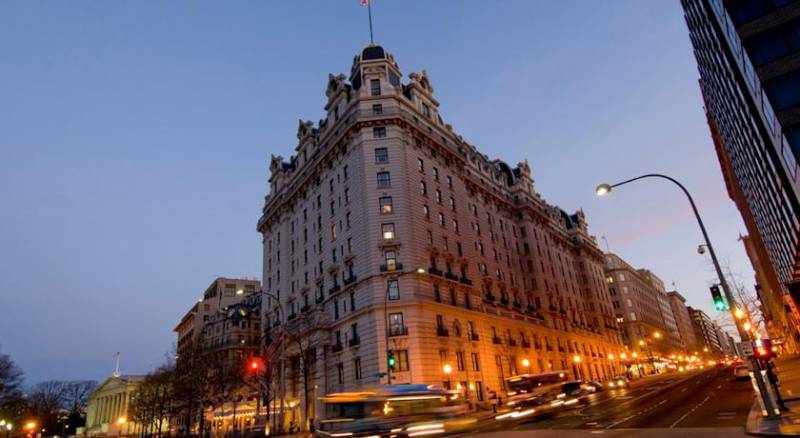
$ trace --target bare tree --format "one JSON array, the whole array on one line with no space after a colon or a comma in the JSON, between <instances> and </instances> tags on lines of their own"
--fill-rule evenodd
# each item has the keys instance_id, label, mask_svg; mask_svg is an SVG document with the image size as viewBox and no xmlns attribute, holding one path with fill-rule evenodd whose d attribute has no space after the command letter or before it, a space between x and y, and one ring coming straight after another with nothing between
<instances>
[{"instance_id":1,"label":"bare tree","mask_svg":"<svg viewBox=\"0 0 800 438\"><path fill-rule=\"evenodd\" d=\"M28 410L29 414L36 418L40 418L41 426L46 429L55 430L59 422L59 418L65 403L65 382L52 380L39 383L33 387L32 391L28 395Z\"/></svg>"},{"instance_id":2,"label":"bare tree","mask_svg":"<svg viewBox=\"0 0 800 438\"><path fill-rule=\"evenodd\" d=\"M64 408L68 410L71 413L85 414L89 396L94 390L97 385L97 382L93 380L81 380L77 381L72 381L64 382L63 388L64 392Z\"/></svg>"},{"instance_id":3,"label":"bare tree","mask_svg":"<svg viewBox=\"0 0 800 438\"><path fill-rule=\"evenodd\" d=\"M24 374L22 371L7 354L0 354L0 418L18 422L22 415L25 403L21 389Z\"/></svg>"},{"instance_id":4,"label":"bare tree","mask_svg":"<svg viewBox=\"0 0 800 438\"><path fill-rule=\"evenodd\" d=\"M307 431L308 425L309 400L313 398L310 382L316 361L316 348L320 343L322 332L327 329L328 322L325 314L317 309L312 309L302 313L287 324L285 341L290 349L286 354L291 356L289 362L294 365L291 370L300 375L302 381L303 397L303 406L302 429ZM349 342L359 342L358 338L350 338Z\"/></svg>"}]
</instances>

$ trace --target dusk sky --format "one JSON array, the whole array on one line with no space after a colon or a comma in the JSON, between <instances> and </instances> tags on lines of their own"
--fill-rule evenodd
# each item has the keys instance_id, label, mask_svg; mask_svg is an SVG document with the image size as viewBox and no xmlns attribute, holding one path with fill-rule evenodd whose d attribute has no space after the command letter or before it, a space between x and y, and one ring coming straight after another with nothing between
<instances>
[{"instance_id":1,"label":"dusk sky","mask_svg":"<svg viewBox=\"0 0 800 438\"><path fill-rule=\"evenodd\" d=\"M30 384L47 379L104 379L114 371L113 353L120 350L123 373L144 373L163 362L175 339L173 327L216 276L261 277L260 235L254 230L266 192L270 154L289 156L294 150L298 119L321 119L328 73L348 73L354 55L369 42L367 11L357 0L295 1L46 2L21 0L0 2L0 315L0 351L12 355ZM745 228L725 189L703 111L696 65L678 0L660 1L404 1L374 0L375 41L394 54L404 74L427 69L445 121L485 153L514 165L528 159L538 193L570 212L584 208L593 234L606 236L611 249L636 266L650 268L671 288L672 281L693 305L715 317L707 287L715 279L707 256L696 254L702 238L684 196L674 187L663 181L645 181L619 189L607 198L595 198L594 186L652 172L665 172L683 181L695 197L719 254L752 290L753 274L738 236Z\"/></svg>"}]
</instances>

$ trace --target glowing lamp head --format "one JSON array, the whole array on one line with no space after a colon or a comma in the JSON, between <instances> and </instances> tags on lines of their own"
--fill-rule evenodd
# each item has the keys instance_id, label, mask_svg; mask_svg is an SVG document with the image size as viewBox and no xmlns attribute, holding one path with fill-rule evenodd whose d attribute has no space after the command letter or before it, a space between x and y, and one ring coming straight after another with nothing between
<instances>
[{"instance_id":1,"label":"glowing lamp head","mask_svg":"<svg viewBox=\"0 0 800 438\"><path fill-rule=\"evenodd\" d=\"M615 357L614 354L609 353L607 357L608 357L609 360L614 360Z\"/></svg>"},{"instance_id":2,"label":"glowing lamp head","mask_svg":"<svg viewBox=\"0 0 800 438\"><path fill-rule=\"evenodd\" d=\"M601 197L605 196L611 192L612 188L609 184L604 183L599 185L596 188L596 195Z\"/></svg>"},{"instance_id":3,"label":"glowing lamp head","mask_svg":"<svg viewBox=\"0 0 800 438\"><path fill-rule=\"evenodd\" d=\"M659 339L663 336L662 335L660 332L656 332L653 334L654 338Z\"/></svg>"},{"instance_id":4,"label":"glowing lamp head","mask_svg":"<svg viewBox=\"0 0 800 438\"><path fill-rule=\"evenodd\" d=\"M580 356L581 355L576 355L573 357L573 361L576 363L580 363L582 359Z\"/></svg>"},{"instance_id":5,"label":"glowing lamp head","mask_svg":"<svg viewBox=\"0 0 800 438\"><path fill-rule=\"evenodd\" d=\"M734 314L737 319L741 319L744 315L744 313L741 308L737 308L734 310Z\"/></svg>"},{"instance_id":6,"label":"glowing lamp head","mask_svg":"<svg viewBox=\"0 0 800 438\"><path fill-rule=\"evenodd\" d=\"M524 367L528 367L530 366L530 362L529 359L525 358L522 360L522 364Z\"/></svg>"},{"instance_id":7,"label":"glowing lamp head","mask_svg":"<svg viewBox=\"0 0 800 438\"><path fill-rule=\"evenodd\" d=\"M117 420L117 424L121 425L126 423L127 420L126 417L122 416L124 417L119 417Z\"/></svg>"},{"instance_id":8,"label":"glowing lamp head","mask_svg":"<svg viewBox=\"0 0 800 438\"><path fill-rule=\"evenodd\" d=\"M447 364L443 365L442 369L445 374L449 374L452 372L452 368L450 364Z\"/></svg>"}]
</instances>

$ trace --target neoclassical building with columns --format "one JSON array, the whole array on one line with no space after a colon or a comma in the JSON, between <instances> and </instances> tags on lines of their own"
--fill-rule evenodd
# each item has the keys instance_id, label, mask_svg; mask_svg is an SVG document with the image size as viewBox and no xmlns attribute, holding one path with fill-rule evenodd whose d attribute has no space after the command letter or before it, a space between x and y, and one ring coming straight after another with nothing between
<instances>
[{"instance_id":1,"label":"neoclassical building with columns","mask_svg":"<svg viewBox=\"0 0 800 438\"><path fill-rule=\"evenodd\" d=\"M257 228L263 239L264 328L277 333L307 315L317 314L314 339L306 360L310 363L311 382L305 389L293 361L285 361L289 395L299 400L386 382L389 354L395 361L390 383L425 383L456 387L479 406L493 393L504 394L505 378L518 373L561 370L586 379L603 380L620 371L618 357L623 347L603 271L603 254L589 232L584 212L569 213L546 201L535 190L531 167L526 161L513 166L482 153L445 122L427 72L411 73L405 81L395 58L378 45L368 46L355 56L349 75L329 75L324 116L318 123L300 120L294 152L288 159L272 156L268 192ZM317 402L310 405L308 418L324 417Z\"/></svg>"},{"instance_id":2,"label":"neoclassical building with columns","mask_svg":"<svg viewBox=\"0 0 800 438\"><path fill-rule=\"evenodd\" d=\"M111 376L97 387L89 397L85 430L85 434L91 436L130 435L137 434L140 430L140 425L132 421L128 413L131 397L140 383L145 379L144 375L123 375Z\"/></svg>"}]
</instances>

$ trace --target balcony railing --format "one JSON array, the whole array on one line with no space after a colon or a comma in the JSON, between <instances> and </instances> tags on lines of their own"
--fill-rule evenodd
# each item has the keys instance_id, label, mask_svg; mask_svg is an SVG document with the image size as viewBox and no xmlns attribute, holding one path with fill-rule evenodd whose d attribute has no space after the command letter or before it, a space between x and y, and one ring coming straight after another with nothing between
<instances>
[{"instance_id":1,"label":"balcony railing","mask_svg":"<svg viewBox=\"0 0 800 438\"><path fill-rule=\"evenodd\" d=\"M479 341L479 335L477 333L473 333L469 336L471 341Z\"/></svg>"},{"instance_id":2,"label":"balcony railing","mask_svg":"<svg viewBox=\"0 0 800 438\"><path fill-rule=\"evenodd\" d=\"M522 340L521 342L521 346L524 348L530 348L531 345L529 341L525 340Z\"/></svg>"},{"instance_id":3,"label":"balcony railing","mask_svg":"<svg viewBox=\"0 0 800 438\"><path fill-rule=\"evenodd\" d=\"M288 315L287 320L289 320L290 321L295 319L297 315L293 313Z\"/></svg>"},{"instance_id":4,"label":"balcony railing","mask_svg":"<svg viewBox=\"0 0 800 438\"><path fill-rule=\"evenodd\" d=\"M462 284L468 285L472 285L472 281L466 277L460 277L459 280Z\"/></svg>"},{"instance_id":5,"label":"balcony railing","mask_svg":"<svg viewBox=\"0 0 800 438\"><path fill-rule=\"evenodd\" d=\"M436 333L437 331L437 336L444 337L449 337L449 330L443 327L437 327Z\"/></svg>"},{"instance_id":6,"label":"balcony railing","mask_svg":"<svg viewBox=\"0 0 800 438\"><path fill-rule=\"evenodd\" d=\"M492 338L493 343L498 345L502 344L502 339L496 336L493 336L493 340Z\"/></svg>"},{"instance_id":7,"label":"balcony railing","mask_svg":"<svg viewBox=\"0 0 800 438\"><path fill-rule=\"evenodd\" d=\"M401 263L397 263L393 264L384 264L380 265L380 272L390 272L403 269L403 264Z\"/></svg>"},{"instance_id":8,"label":"balcony railing","mask_svg":"<svg viewBox=\"0 0 800 438\"><path fill-rule=\"evenodd\" d=\"M348 344L351 348L360 344L360 337L358 336L353 336L348 342Z\"/></svg>"},{"instance_id":9,"label":"balcony railing","mask_svg":"<svg viewBox=\"0 0 800 438\"><path fill-rule=\"evenodd\" d=\"M315 300L316 304L318 304L322 303L324 300L325 299L323 295L319 295L318 297L317 295Z\"/></svg>"},{"instance_id":10,"label":"balcony railing","mask_svg":"<svg viewBox=\"0 0 800 438\"><path fill-rule=\"evenodd\" d=\"M522 306L520 302L516 302L516 300L513 304L514 307L518 309L520 309Z\"/></svg>"},{"instance_id":11,"label":"balcony railing","mask_svg":"<svg viewBox=\"0 0 800 438\"><path fill-rule=\"evenodd\" d=\"M516 340L514 339L509 339L508 341L508 345L511 346L516 346L517 344Z\"/></svg>"},{"instance_id":12,"label":"balcony railing","mask_svg":"<svg viewBox=\"0 0 800 438\"><path fill-rule=\"evenodd\" d=\"M397 336L404 336L408 335L408 328L404 326L400 327L394 327L389 329L388 332L388 336L392 337Z\"/></svg>"},{"instance_id":13,"label":"balcony railing","mask_svg":"<svg viewBox=\"0 0 800 438\"><path fill-rule=\"evenodd\" d=\"M501 296L500 300L501 304L507 305L509 303L509 299L507 297L503 296Z\"/></svg>"},{"instance_id":14,"label":"balcony railing","mask_svg":"<svg viewBox=\"0 0 800 438\"><path fill-rule=\"evenodd\" d=\"M357 280L357 276L353 275L351 275L343 281L345 286L346 286L353 283Z\"/></svg>"},{"instance_id":15,"label":"balcony railing","mask_svg":"<svg viewBox=\"0 0 800 438\"><path fill-rule=\"evenodd\" d=\"M443 275L443 272L440 270L434 267L429 267L428 269L428 273L432 275L441 276Z\"/></svg>"},{"instance_id":16,"label":"balcony railing","mask_svg":"<svg viewBox=\"0 0 800 438\"><path fill-rule=\"evenodd\" d=\"M444 276L446 279L454 281L458 281L458 276L452 273L448 272L447 271L444 275Z\"/></svg>"},{"instance_id":17,"label":"balcony railing","mask_svg":"<svg viewBox=\"0 0 800 438\"><path fill-rule=\"evenodd\" d=\"M338 342L332 346L332 351L335 352L339 352L343 350L343 345L339 342Z\"/></svg>"},{"instance_id":18,"label":"balcony railing","mask_svg":"<svg viewBox=\"0 0 800 438\"><path fill-rule=\"evenodd\" d=\"M334 286L329 289L329 295L332 295L340 291L341 290L341 286L337 284L334 285Z\"/></svg>"},{"instance_id":19,"label":"balcony railing","mask_svg":"<svg viewBox=\"0 0 800 438\"><path fill-rule=\"evenodd\" d=\"M300 312L304 313L310 310L310 306L309 305L305 305L300 308Z\"/></svg>"},{"instance_id":20,"label":"balcony railing","mask_svg":"<svg viewBox=\"0 0 800 438\"><path fill-rule=\"evenodd\" d=\"M493 302L496 298L493 294L489 293L490 294L486 294L484 297L485 300Z\"/></svg>"}]
</instances>

